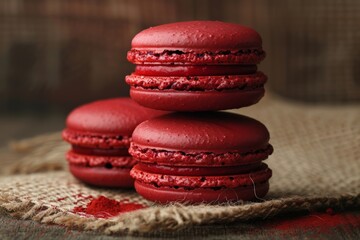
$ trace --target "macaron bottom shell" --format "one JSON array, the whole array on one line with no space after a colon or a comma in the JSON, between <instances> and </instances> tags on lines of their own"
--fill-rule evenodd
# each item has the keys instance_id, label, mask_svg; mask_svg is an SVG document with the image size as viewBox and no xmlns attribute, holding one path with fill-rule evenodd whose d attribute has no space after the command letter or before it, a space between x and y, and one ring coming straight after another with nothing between
<instances>
[{"instance_id":1,"label":"macaron bottom shell","mask_svg":"<svg viewBox=\"0 0 360 240\"><path fill-rule=\"evenodd\" d=\"M207 175L203 170L199 171L205 175L184 175L162 174L158 172L149 172L156 169L139 163L133 167L130 174L135 180L135 188L138 193L145 198L151 201L162 203L179 202L192 204L201 203L212 203L214 204L226 202L247 201L259 199L263 198L267 193L269 189L269 180L272 175L272 171L266 164L262 163L260 167L249 166L253 169L251 171L248 166L238 166L243 167L244 173L233 175L228 174L220 175ZM188 172L188 169L186 168L184 172Z\"/></svg>"},{"instance_id":2,"label":"macaron bottom shell","mask_svg":"<svg viewBox=\"0 0 360 240\"><path fill-rule=\"evenodd\" d=\"M273 151L273 147L269 144L263 148L253 151L249 150L244 153L229 152L216 154L212 152L201 152L193 154L187 154L181 150L182 151L167 151L165 150L161 151L138 145L133 142L129 149L129 153L136 159L140 162L146 164L154 164L167 166L182 167L210 166L215 167L220 167L244 165L250 165L267 159L269 155L271 155Z\"/></svg>"},{"instance_id":3,"label":"macaron bottom shell","mask_svg":"<svg viewBox=\"0 0 360 240\"><path fill-rule=\"evenodd\" d=\"M234 166L210 167L206 167L196 166L189 167L171 166L154 164L138 163L136 166L137 169L141 169L143 171L152 173L168 175L185 176L205 176L203 175L209 176L228 175L239 174L250 173L248 172L259 170L263 166L260 161L250 164L246 165Z\"/></svg>"},{"instance_id":4,"label":"macaron bottom shell","mask_svg":"<svg viewBox=\"0 0 360 240\"><path fill-rule=\"evenodd\" d=\"M81 166L69 164L69 169L73 176L79 180L87 184L100 187L109 187L114 188L118 187L125 188L133 188L134 184L134 180L130 176L130 172L131 168L111 168L109 169L105 167L91 167Z\"/></svg>"},{"instance_id":5,"label":"macaron bottom shell","mask_svg":"<svg viewBox=\"0 0 360 240\"><path fill-rule=\"evenodd\" d=\"M136 88L132 87L130 90L130 94L131 98L143 106L159 110L178 111L207 111L231 109L249 106L258 102L264 95L265 91L263 87L252 90L241 90L205 91L186 91L164 90L159 90L155 89L153 90Z\"/></svg>"},{"instance_id":6,"label":"macaron bottom shell","mask_svg":"<svg viewBox=\"0 0 360 240\"><path fill-rule=\"evenodd\" d=\"M269 190L269 183L268 181L251 186L243 186L235 188L223 188L219 189L207 188L199 188L188 190L184 188L179 188L177 189L169 187L157 187L151 184L143 183L139 181L135 181L134 185L137 192L146 199L155 202L165 204L173 202L179 202L188 204L192 204L211 203L215 204L227 202L246 201L260 199L266 195Z\"/></svg>"}]
</instances>

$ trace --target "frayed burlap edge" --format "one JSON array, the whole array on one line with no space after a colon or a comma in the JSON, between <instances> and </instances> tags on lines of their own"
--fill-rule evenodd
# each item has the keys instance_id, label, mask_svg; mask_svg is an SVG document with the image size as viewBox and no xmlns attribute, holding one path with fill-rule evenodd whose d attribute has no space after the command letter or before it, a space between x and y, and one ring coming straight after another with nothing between
<instances>
[{"instance_id":1,"label":"frayed burlap edge","mask_svg":"<svg viewBox=\"0 0 360 240\"><path fill-rule=\"evenodd\" d=\"M33 137L15 141L10 142L8 145L9 149L11 152L19 154L18 159L14 162L9 163L4 169L0 169L0 173L4 175L25 174L63 170L67 169L67 163L64 158L65 152L69 149L69 145L63 141L61 136L61 132L54 132L40 135Z\"/></svg>"},{"instance_id":2,"label":"frayed burlap edge","mask_svg":"<svg viewBox=\"0 0 360 240\"><path fill-rule=\"evenodd\" d=\"M360 208L360 194L354 195L348 194L335 197L293 197L241 205L225 206L211 206L207 205L187 206L181 204L177 204L166 206L153 207L128 213L109 219L103 219L83 217L70 212L64 212L56 208L36 203L26 200L22 200L7 194L0 194L0 207L13 216L22 219L29 219L44 223L52 223L65 226L74 229L81 228L79 229L98 231L107 234L142 234L167 230L178 230L195 225L207 224L217 222L220 218L222 222L244 221L254 219L266 219L284 213L303 211L313 211L330 207L342 210L352 208Z\"/></svg>"}]
</instances>

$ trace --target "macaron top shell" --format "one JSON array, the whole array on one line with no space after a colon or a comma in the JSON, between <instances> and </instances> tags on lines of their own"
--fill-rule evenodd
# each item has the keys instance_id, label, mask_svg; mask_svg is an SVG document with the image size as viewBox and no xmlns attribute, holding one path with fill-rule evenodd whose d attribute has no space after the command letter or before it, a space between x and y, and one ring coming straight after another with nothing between
<instances>
[{"instance_id":1,"label":"macaron top shell","mask_svg":"<svg viewBox=\"0 0 360 240\"><path fill-rule=\"evenodd\" d=\"M88 134L91 136L97 135L116 136L125 136L130 137L135 127L144 120L157 116L165 112L146 108L141 106L129 98L114 98L112 99L101 100L86 104L81 106L73 110L68 116L66 122L67 127L65 131L80 134Z\"/></svg>"},{"instance_id":2,"label":"macaron top shell","mask_svg":"<svg viewBox=\"0 0 360 240\"><path fill-rule=\"evenodd\" d=\"M169 151L183 151L186 153L211 152L215 153L238 152L243 152L254 151L264 148L268 145L269 137L269 133L265 126L257 120L241 115L225 112L211 112L207 113L172 113L148 120L142 123L134 130L132 138L133 144L145 148Z\"/></svg>"},{"instance_id":3,"label":"macaron top shell","mask_svg":"<svg viewBox=\"0 0 360 240\"><path fill-rule=\"evenodd\" d=\"M132 41L132 49L163 50L180 50L184 51L191 50L228 50L253 49L261 49L262 45L262 40L259 34L252 29L241 25L216 21L190 21L184 22L171 23L149 28L142 31L135 36Z\"/></svg>"},{"instance_id":4,"label":"macaron top shell","mask_svg":"<svg viewBox=\"0 0 360 240\"><path fill-rule=\"evenodd\" d=\"M127 55L127 59L131 62L140 65L144 64L149 65L201 65L236 64L240 65L257 64L265 58L265 53L262 49L262 40L259 34L252 29L238 24L215 21L189 21L187 22L180 22L161 25L144 30L136 35L132 41L132 48Z\"/></svg>"}]
</instances>

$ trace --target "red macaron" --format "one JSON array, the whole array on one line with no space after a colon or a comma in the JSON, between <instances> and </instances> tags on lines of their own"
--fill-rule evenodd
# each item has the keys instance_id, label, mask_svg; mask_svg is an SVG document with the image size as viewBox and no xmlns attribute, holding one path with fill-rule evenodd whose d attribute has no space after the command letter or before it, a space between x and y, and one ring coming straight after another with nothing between
<instances>
[{"instance_id":1,"label":"red macaron","mask_svg":"<svg viewBox=\"0 0 360 240\"><path fill-rule=\"evenodd\" d=\"M191 21L166 24L144 30L136 35L132 41L132 47L127 56L129 61L137 65L135 72L126 77L126 82L131 86L130 94L133 99L144 106L156 109L176 111L205 111L237 108L251 105L256 103L264 96L264 87L267 77L261 72L257 71L257 64L264 59L265 53L262 48L262 40L259 34L252 29L241 25L216 21Z\"/></svg>"},{"instance_id":2,"label":"red macaron","mask_svg":"<svg viewBox=\"0 0 360 240\"><path fill-rule=\"evenodd\" d=\"M150 109L141 106L129 98L115 98L111 99L102 100L83 105L73 110L68 116L66 122L66 129L62 132L63 139L71 144L72 148L66 155L69 165L70 172L77 178L86 183L97 186L108 187L133 187L133 180L130 176L130 170L136 162L128 153L132 133L137 125L146 120L159 115L164 114L164 112Z\"/></svg>"},{"instance_id":3,"label":"red macaron","mask_svg":"<svg viewBox=\"0 0 360 240\"><path fill-rule=\"evenodd\" d=\"M264 197L269 189L269 182L272 172L263 161L272 153L273 149L269 142L269 132L263 124L251 118L227 112L205 112L201 113L173 113L154 118L141 123L134 131L129 153L139 162L131 171L131 175L135 180L135 188L140 195L149 200L161 203L175 202L198 203L217 203L229 201L250 200Z\"/></svg>"}]
</instances>

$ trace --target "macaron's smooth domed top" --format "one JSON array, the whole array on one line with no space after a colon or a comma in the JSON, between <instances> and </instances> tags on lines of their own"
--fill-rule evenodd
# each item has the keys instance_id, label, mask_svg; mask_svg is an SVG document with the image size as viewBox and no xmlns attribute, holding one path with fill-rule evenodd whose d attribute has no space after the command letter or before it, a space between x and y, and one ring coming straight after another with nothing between
<instances>
[{"instance_id":1,"label":"macaron's smooth domed top","mask_svg":"<svg viewBox=\"0 0 360 240\"><path fill-rule=\"evenodd\" d=\"M269 133L265 126L257 120L244 116L236 114L224 112L211 112L207 113L173 113L154 118L146 121L142 123L134 130L132 138L134 144L144 148L172 151L184 151L185 153L198 152L212 152L216 153L235 152L244 152L258 150L268 146L269 137Z\"/></svg>"},{"instance_id":2,"label":"macaron's smooth domed top","mask_svg":"<svg viewBox=\"0 0 360 240\"><path fill-rule=\"evenodd\" d=\"M129 98L115 98L111 99L101 100L80 106L72 111L67 118L66 123L67 127L66 131L73 131L79 133L88 133L92 135L100 134L122 136L131 136L134 129L138 124L148 119L165 113L166 112L146 108L141 106Z\"/></svg>"},{"instance_id":3,"label":"macaron's smooth domed top","mask_svg":"<svg viewBox=\"0 0 360 240\"><path fill-rule=\"evenodd\" d=\"M158 48L171 50L172 49L182 50L187 49L203 49L228 50L251 49L262 49L262 40L259 34L252 29L244 26L232 23L228 23L217 21L190 21L188 22L180 22L161 25L143 30L134 37L132 41L132 49L145 49L149 50L152 48L156 49Z\"/></svg>"}]
</instances>

